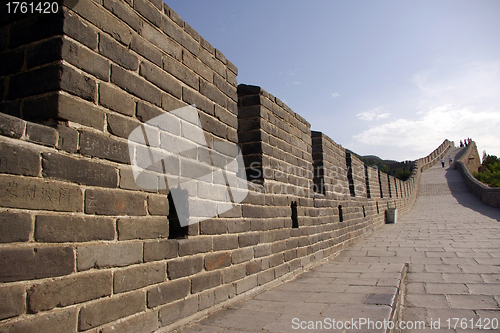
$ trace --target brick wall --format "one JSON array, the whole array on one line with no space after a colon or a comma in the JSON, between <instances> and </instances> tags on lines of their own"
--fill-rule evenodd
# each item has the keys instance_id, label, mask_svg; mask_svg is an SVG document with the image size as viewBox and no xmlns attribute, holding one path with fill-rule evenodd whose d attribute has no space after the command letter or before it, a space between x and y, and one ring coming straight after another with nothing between
<instances>
[{"instance_id":1,"label":"brick wall","mask_svg":"<svg viewBox=\"0 0 500 333\"><path fill-rule=\"evenodd\" d=\"M0 327L0 332L144 332L165 331L284 280L335 254L383 224L385 210L391 203L405 212L413 203L421 169L436 161L430 157L416 161L412 176L405 184L408 190L390 198L388 192L390 177L370 169L321 132L311 132L309 123L272 95L257 86L236 85L237 68L166 5L160 1L81 0L62 7L60 14L1 18L0 58L9 62L0 73L2 92L0 104ZM132 165L140 160L137 148L129 150L127 138L139 125L149 131L149 120L190 104L195 104L208 147L222 143L239 143L248 173L249 194L242 203L207 220L180 229L175 227L178 217L160 172L154 167L141 174L141 188L135 180ZM168 166L181 177L198 156L183 156ZM152 132L151 150L168 143L171 138L163 127ZM216 201L209 184L197 187L198 195L208 202ZM433 154L441 154L450 144L446 140ZM349 176L354 186L354 196L349 189Z\"/></svg>"}]
</instances>

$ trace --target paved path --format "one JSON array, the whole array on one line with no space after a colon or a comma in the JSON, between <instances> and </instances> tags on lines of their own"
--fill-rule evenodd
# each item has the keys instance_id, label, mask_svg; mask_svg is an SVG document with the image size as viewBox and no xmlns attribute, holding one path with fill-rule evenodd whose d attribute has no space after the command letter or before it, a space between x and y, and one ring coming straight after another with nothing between
<instances>
[{"instance_id":1,"label":"paved path","mask_svg":"<svg viewBox=\"0 0 500 333\"><path fill-rule=\"evenodd\" d=\"M422 174L418 196L414 207L394 225L388 225L348 249L335 259L271 290L221 311L182 331L184 333L198 332L211 333L260 332L341 332L346 330L326 328L313 330L292 329L304 320L307 328L309 322L324 321L326 317L344 321L352 318L360 324L359 318L375 321L389 318L391 308L404 264L409 263L407 290L403 320L424 323L426 327L405 331L416 332L469 332L472 324L477 332L478 319L483 324L498 325L498 329L488 331L500 333L500 209L487 206L470 194L463 181L459 172L447 166L436 165ZM381 332L385 330L369 329L351 329L347 332ZM449 152L453 156L461 149L453 149ZM461 331L460 324L469 329Z\"/></svg>"}]
</instances>

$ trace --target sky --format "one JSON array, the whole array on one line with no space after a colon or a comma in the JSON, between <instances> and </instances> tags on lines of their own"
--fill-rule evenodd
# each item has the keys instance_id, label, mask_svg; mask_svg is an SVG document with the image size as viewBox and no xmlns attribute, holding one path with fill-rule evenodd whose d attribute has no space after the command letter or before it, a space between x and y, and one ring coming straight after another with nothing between
<instances>
[{"instance_id":1,"label":"sky","mask_svg":"<svg viewBox=\"0 0 500 333\"><path fill-rule=\"evenodd\" d=\"M500 0L365 1L335 1L256 0L248 1L218 0L166 0L167 4L239 68L238 83L257 85L280 99L311 123L311 129L323 132L336 142L360 155L375 155L392 160L413 160L427 155L446 139L453 140L458 147L459 141L469 137L476 142L480 155L485 149L488 154L500 155Z\"/></svg>"}]
</instances>

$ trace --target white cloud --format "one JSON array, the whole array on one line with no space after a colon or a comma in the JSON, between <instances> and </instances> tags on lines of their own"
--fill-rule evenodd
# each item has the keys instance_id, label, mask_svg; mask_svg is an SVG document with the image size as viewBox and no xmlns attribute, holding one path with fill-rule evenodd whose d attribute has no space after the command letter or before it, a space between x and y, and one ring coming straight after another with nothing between
<instances>
[{"instance_id":1,"label":"white cloud","mask_svg":"<svg viewBox=\"0 0 500 333\"><path fill-rule=\"evenodd\" d=\"M382 112L382 107L376 107L378 108L372 109L372 110L356 114L357 118L362 120L369 121L375 120L388 118L391 114L387 112Z\"/></svg>"},{"instance_id":2,"label":"white cloud","mask_svg":"<svg viewBox=\"0 0 500 333\"><path fill-rule=\"evenodd\" d=\"M340 94L336 92L332 92L330 95L334 98L340 97L341 95Z\"/></svg>"},{"instance_id":3,"label":"white cloud","mask_svg":"<svg viewBox=\"0 0 500 333\"><path fill-rule=\"evenodd\" d=\"M299 85L302 83L299 81L295 81L294 83L295 85Z\"/></svg>"}]
</instances>

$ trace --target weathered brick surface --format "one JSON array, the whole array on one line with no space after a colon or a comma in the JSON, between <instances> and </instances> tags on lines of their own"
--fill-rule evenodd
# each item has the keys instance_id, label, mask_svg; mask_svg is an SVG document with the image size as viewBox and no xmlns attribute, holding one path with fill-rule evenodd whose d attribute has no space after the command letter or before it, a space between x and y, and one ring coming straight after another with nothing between
<instances>
[{"instance_id":1,"label":"weathered brick surface","mask_svg":"<svg viewBox=\"0 0 500 333\"><path fill-rule=\"evenodd\" d=\"M206 261L204 265L206 270L209 271L218 269L232 265L231 264L231 253L229 252L217 252L219 253L214 253L206 255L204 261Z\"/></svg>"},{"instance_id":2,"label":"weathered brick surface","mask_svg":"<svg viewBox=\"0 0 500 333\"><path fill-rule=\"evenodd\" d=\"M127 69L134 71L138 68L139 62L137 56L130 52L125 48L119 45L114 39L110 38L104 34L99 34L99 52L104 56L116 63Z\"/></svg>"},{"instance_id":3,"label":"weathered brick surface","mask_svg":"<svg viewBox=\"0 0 500 333\"><path fill-rule=\"evenodd\" d=\"M36 284L28 290L28 310L32 313L49 310L56 307L63 307L111 295L112 285L112 273L107 271L96 272L81 274L76 276L66 277L59 279L46 281L42 283Z\"/></svg>"},{"instance_id":4,"label":"weathered brick surface","mask_svg":"<svg viewBox=\"0 0 500 333\"><path fill-rule=\"evenodd\" d=\"M125 266L142 262L143 255L142 252L142 244L138 243L119 243L115 244L96 245L86 246L81 246L77 247L77 269L80 271L87 270L93 268L100 268Z\"/></svg>"},{"instance_id":5,"label":"weathered brick surface","mask_svg":"<svg viewBox=\"0 0 500 333\"><path fill-rule=\"evenodd\" d=\"M150 308L156 307L160 305L169 303L178 300L187 296L189 292L191 284L189 279L181 279L174 281L169 281L149 289L147 292L147 306Z\"/></svg>"},{"instance_id":6,"label":"weathered brick surface","mask_svg":"<svg viewBox=\"0 0 500 333\"><path fill-rule=\"evenodd\" d=\"M75 308L70 308L51 312L44 315L11 324L7 324L0 328L2 332L17 333L42 333L65 332L72 333L76 332L76 324L78 313Z\"/></svg>"},{"instance_id":7,"label":"weathered brick surface","mask_svg":"<svg viewBox=\"0 0 500 333\"><path fill-rule=\"evenodd\" d=\"M20 119L0 112L0 135L5 136L16 138L20 138L24 134L26 123Z\"/></svg>"},{"instance_id":8,"label":"weathered brick surface","mask_svg":"<svg viewBox=\"0 0 500 333\"><path fill-rule=\"evenodd\" d=\"M168 74L163 72L159 68L152 64L147 62L142 62L140 66L139 72L141 76L161 89L177 98L181 98L181 86L180 82Z\"/></svg>"},{"instance_id":9,"label":"weathered brick surface","mask_svg":"<svg viewBox=\"0 0 500 333\"><path fill-rule=\"evenodd\" d=\"M84 155L106 159L116 162L129 164L130 162L128 147L126 142L115 139L111 137L96 133L87 131L80 131L80 152Z\"/></svg>"},{"instance_id":10,"label":"weathered brick surface","mask_svg":"<svg viewBox=\"0 0 500 333\"><path fill-rule=\"evenodd\" d=\"M57 116L62 119L71 121L88 126L92 127L98 130L102 130L104 127L104 121L105 117L104 112L96 108L95 105L81 99L71 96L63 94L59 94L58 99L58 112Z\"/></svg>"},{"instance_id":11,"label":"weathered brick surface","mask_svg":"<svg viewBox=\"0 0 500 333\"><path fill-rule=\"evenodd\" d=\"M119 115L113 114L107 114L107 118L108 130L111 134L127 139L132 131L139 127L141 124L137 121L129 117L124 117Z\"/></svg>"},{"instance_id":12,"label":"weathered brick surface","mask_svg":"<svg viewBox=\"0 0 500 333\"><path fill-rule=\"evenodd\" d=\"M215 287L221 284L222 277L220 271L211 272L203 273L197 275L191 278L191 293L197 293L204 290Z\"/></svg>"},{"instance_id":13,"label":"weathered brick surface","mask_svg":"<svg viewBox=\"0 0 500 333\"><path fill-rule=\"evenodd\" d=\"M113 277L113 291L115 294L133 290L166 281L166 264L162 263L154 263L156 264L140 265L131 267L115 271Z\"/></svg>"},{"instance_id":14,"label":"weathered brick surface","mask_svg":"<svg viewBox=\"0 0 500 333\"><path fill-rule=\"evenodd\" d=\"M72 247L44 247L41 248L5 249L0 249L0 266L2 269L0 272L0 282L6 282L28 280L67 275L74 271L74 255Z\"/></svg>"},{"instance_id":15,"label":"weathered brick surface","mask_svg":"<svg viewBox=\"0 0 500 333\"><path fill-rule=\"evenodd\" d=\"M141 291L137 291L135 292L129 293L104 299L100 301L86 305L80 309L78 324L78 327L80 331L89 329L133 314L144 310L145 306L145 293Z\"/></svg>"},{"instance_id":16,"label":"weathered brick surface","mask_svg":"<svg viewBox=\"0 0 500 333\"><path fill-rule=\"evenodd\" d=\"M144 243L144 260L145 262L161 260L174 258L178 256L178 240L160 240L156 241L148 242Z\"/></svg>"},{"instance_id":17,"label":"weathered brick surface","mask_svg":"<svg viewBox=\"0 0 500 333\"><path fill-rule=\"evenodd\" d=\"M32 142L51 147L56 147L58 140L58 134L56 130L50 127L31 123L27 123L26 132L26 140Z\"/></svg>"},{"instance_id":18,"label":"weathered brick surface","mask_svg":"<svg viewBox=\"0 0 500 333\"><path fill-rule=\"evenodd\" d=\"M129 116L133 116L135 112L135 102L133 98L128 94L121 90L115 88L109 85L102 83L99 86L99 104L112 110Z\"/></svg>"},{"instance_id":19,"label":"weathered brick surface","mask_svg":"<svg viewBox=\"0 0 500 333\"><path fill-rule=\"evenodd\" d=\"M131 332L136 333L150 333L154 331L158 328L158 313L155 311L147 311L149 312L142 313L138 315L125 320L118 323L103 327L99 332L102 333L127 333Z\"/></svg>"},{"instance_id":20,"label":"weathered brick surface","mask_svg":"<svg viewBox=\"0 0 500 333\"><path fill-rule=\"evenodd\" d=\"M160 326L165 326L170 324L180 319L184 318L197 312L198 310L198 297L192 297L183 301L179 301L162 307L159 311L159 315Z\"/></svg>"},{"instance_id":21,"label":"weathered brick surface","mask_svg":"<svg viewBox=\"0 0 500 333\"><path fill-rule=\"evenodd\" d=\"M40 161L39 154L36 150L20 145L15 145L1 141L0 142L0 173L5 173L29 176L38 176L40 169Z\"/></svg>"},{"instance_id":22,"label":"weathered brick surface","mask_svg":"<svg viewBox=\"0 0 500 333\"><path fill-rule=\"evenodd\" d=\"M25 290L24 286L18 285L13 286L0 286L0 320L16 316L24 313L26 300L25 299Z\"/></svg>"},{"instance_id":23,"label":"weathered brick surface","mask_svg":"<svg viewBox=\"0 0 500 333\"><path fill-rule=\"evenodd\" d=\"M161 91L150 83L126 70L112 64L111 71L111 81L126 91L155 105L161 106Z\"/></svg>"},{"instance_id":24,"label":"weathered brick surface","mask_svg":"<svg viewBox=\"0 0 500 333\"><path fill-rule=\"evenodd\" d=\"M62 215L37 215L35 222L35 239L39 242L51 242L55 243L64 242L82 242L96 240L113 240L115 237L115 232L114 221L110 218L88 216L90 217L82 217Z\"/></svg>"},{"instance_id":25,"label":"weathered brick surface","mask_svg":"<svg viewBox=\"0 0 500 333\"><path fill-rule=\"evenodd\" d=\"M0 205L4 207L8 207L28 209L36 209L56 211L71 211L75 212L82 211L83 196L82 191L78 186L66 184L61 182L49 182L34 178L25 178L14 176L0 175Z\"/></svg>"},{"instance_id":26,"label":"weathered brick surface","mask_svg":"<svg viewBox=\"0 0 500 333\"><path fill-rule=\"evenodd\" d=\"M134 218L118 219L117 223L118 237L119 240L139 239L143 239L164 238L168 237L169 231L169 226L168 221L166 217L150 217L146 218Z\"/></svg>"},{"instance_id":27,"label":"weathered brick surface","mask_svg":"<svg viewBox=\"0 0 500 333\"><path fill-rule=\"evenodd\" d=\"M68 11L64 11L64 23L63 30L65 34L80 42L88 47L93 50L97 48L97 32L85 22L73 13Z\"/></svg>"},{"instance_id":28,"label":"weathered brick surface","mask_svg":"<svg viewBox=\"0 0 500 333\"><path fill-rule=\"evenodd\" d=\"M85 213L89 214L110 215L132 215L137 216L146 215L146 207L145 202L146 196L142 194L125 191L117 190L87 189L85 195Z\"/></svg>"},{"instance_id":29,"label":"weathered brick surface","mask_svg":"<svg viewBox=\"0 0 500 333\"><path fill-rule=\"evenodd\" d=\"M210 252L212 249L212 237L202 237L204 238L191 239L187 239L179 240L179 255L182 256L190 255L198 253Z\"/></svg>"},{"instance_id":30,"label":"weathered brick surface","mask_svg":"<svg viewBox=\"0 0 500 333\"><path fill-rule=\"evenodd\" d=\"M195 256L193 257L189 257L178 259L173 260L169 262L167 267L168 277L171 279L175 279L195 274L201 271L203 267L203 256Z\"/></svg>"},{"instance_id":31,"label":"weathered brick surface","mask_svg":"<svg viewBox=\"0 0 500 333\"><path fill-rule=\"evenodd\" d=\"M117 179L117 170L112 166L96 162L86 159L77 159L57 153L42 153L42 165L43 171L42 173L44 177L54 178L58 179L86 185L106 187L116 187L118 182Z\"/></svg>"},{"instance_id":32,"label":"weathered brick surface","mask_svg":"<svg viewBox=\"0 0 500 333\"><path fill-rule=\"evenodd\" d=\"M0 243L23 242L28 241L32 228L32 219L30 215L25 213L0 212Z\"/></svg>"},{"instance_id":33,"label":"weathered brick surface","mask_svg":"<svg viewBox=\"0 0 500 333\"><path fill-rule=\"evenodd\" d=\"M87 48L83 47L69 39L64 38L62 46L62 58L77 67L90 74L91 74L104 81L109 81L110 66L108 60L96 53L91 51Z\"/></svg>"},{"instance_id":34,"label":"weathered brick surface","mask_svg":"<svg viewBox=\"0 0 500 333\"><path fill-rule=\"evenodd\" d=\"M149 214L154 215L158 215L167 216L169 213L169 208L168 197L165 195L161 195L149 194L147 200L147 205Z\"/></svg>"}]
</instances>

